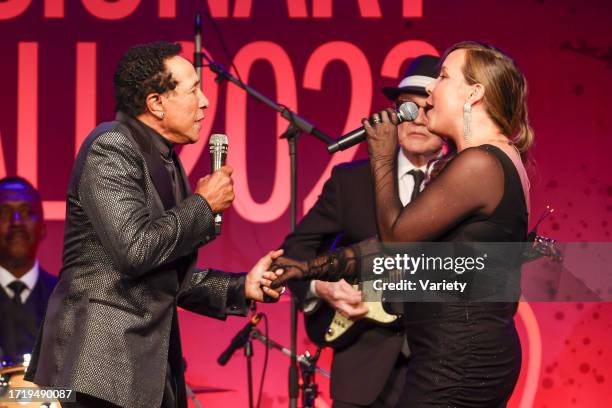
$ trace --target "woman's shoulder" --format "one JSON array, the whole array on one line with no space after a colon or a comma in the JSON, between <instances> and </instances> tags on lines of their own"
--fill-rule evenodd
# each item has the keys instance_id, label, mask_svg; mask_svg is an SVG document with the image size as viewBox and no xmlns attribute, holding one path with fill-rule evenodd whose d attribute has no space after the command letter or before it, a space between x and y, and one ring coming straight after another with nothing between
<instances>
[{"instance_id":1,"label":"woman's shoulder","mask_svg":"<svg viewBox=\"0 0 612 408\"><path fill-rule=\"evenodd\" d=\"M482 172L491 171L497 171L502 170L500 160L496 153L494 145L480 145L467 148L458 153L454 159L450 161L449 170L453 168L457 170L475 172L482 174Z\"/></svg>"}]
</instances>

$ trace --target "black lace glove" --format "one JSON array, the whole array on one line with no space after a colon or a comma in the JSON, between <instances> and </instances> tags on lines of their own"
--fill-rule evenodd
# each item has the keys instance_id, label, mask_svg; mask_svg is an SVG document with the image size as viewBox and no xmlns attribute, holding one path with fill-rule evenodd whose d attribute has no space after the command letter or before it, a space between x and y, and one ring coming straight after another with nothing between
<instances>
[{"instance_id":1,"label":"black lace glove","mask_svg":"<svg viewBox=\"0 0 612 408\"><path fill-rule=\"evenodd\" d=\"M328 281L337 281L344 279L351 282L357 279L359 269L358 264L359 256L357 247L338 248L312 260L303 262L282 256L276 259L272 265L271 270L281 269L284 271L282 275L272 282L271 287L276 288L286 284L288 280L309 280L314 279Z\"/></svg>"}]
</instances>

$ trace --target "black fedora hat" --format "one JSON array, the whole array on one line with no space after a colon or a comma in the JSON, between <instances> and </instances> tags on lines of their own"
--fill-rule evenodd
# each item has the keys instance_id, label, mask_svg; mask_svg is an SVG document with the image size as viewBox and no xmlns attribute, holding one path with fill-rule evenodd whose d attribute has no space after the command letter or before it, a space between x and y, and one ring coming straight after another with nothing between
<instances>
[{"instance_id":1,"label":"black fedora hat","mask_svg":"<svg viewBox=\"0 0 612 408\"><path fill-rule=\"evenodd\" d=\"M383 94L390 100L395 100L400 93L414 93L427 95L425 87L438 76L438 70L439 58L431 55L422 55L413 59L407 68L400 82L397 87L384 87L382 90Z\"/></svg>"}]
</instances>

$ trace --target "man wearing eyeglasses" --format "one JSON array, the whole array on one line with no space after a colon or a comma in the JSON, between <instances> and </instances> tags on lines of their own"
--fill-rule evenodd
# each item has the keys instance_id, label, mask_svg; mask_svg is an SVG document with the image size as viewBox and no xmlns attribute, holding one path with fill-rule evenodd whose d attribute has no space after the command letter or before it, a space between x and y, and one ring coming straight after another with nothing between
<instances>
[{"instance_id":1,"label":"man wearing eyeglasses","mask_svg":"<svg viewBox=\"0 0 612 408\"><path fill-rule=\"evenodd\" d=\"M49 297L58 279L42 270L37 260L37 252L39 245L46 234L41 201L38 191L25 179L18 177L8 177L0 180L0 336L0 358L17 358L32 351Z\"/></svg>"}]
</instances>

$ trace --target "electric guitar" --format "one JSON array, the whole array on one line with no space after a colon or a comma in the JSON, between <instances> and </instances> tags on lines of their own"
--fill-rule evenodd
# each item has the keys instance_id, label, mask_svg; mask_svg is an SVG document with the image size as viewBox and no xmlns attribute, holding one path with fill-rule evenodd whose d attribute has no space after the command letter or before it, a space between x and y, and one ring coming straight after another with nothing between
<instances>
[{"instance_id":1,"label":"electric guitar","mask_svg":"<svg viewBox=\"0 0 612 408\"><path fill-rule=\"evenodd\" d=\"M383 295L379 291L373 291L367 294L366 299L376 299L363 303L368 306L369 310L365 316L357 320L352 320L345 317L323 301L314 312L305 315L306 331L310 339L320 347L330 347L336 349L340 349L348 346L358 339L363 332L377 326L390 326L398 324L399 315L390 314L385 311L381 300L375 298ZM532 242L526 248L523 254L523 262L530 262L543 257L547 257L561 263L562 259L561 251L557 248L557 240L537 235L534 230L528 235L528 242ZM357 284L352 286L356 289L360 289ZM362 291L367 289L361 287Z\"/></svg>"},{"instance_id":2,"label":"electric guitar","mask_svg":"<svg viewBox=\"0 0 612 408\"><path fill-rule=\"evenodd\" d=\"M363 302L369 309L368 313L363 317L356 320L352 320L343 316L325 302L322 301L318 308L312 313L305 315L305 325L308 336L317 345L323 347L331 347L335 349L340 349L346 347L356 341L362 333L376 326L386 326L393 325L399 317L388 313L384 310L382 302L378 300ZM359 289L358 285L353 285L354 289ZM372 296L368 295L367 298L372 300Z\"/></svg>"}]
</instances>

